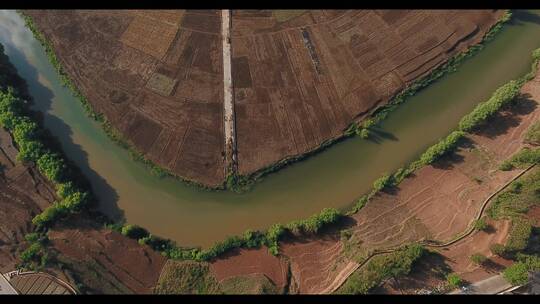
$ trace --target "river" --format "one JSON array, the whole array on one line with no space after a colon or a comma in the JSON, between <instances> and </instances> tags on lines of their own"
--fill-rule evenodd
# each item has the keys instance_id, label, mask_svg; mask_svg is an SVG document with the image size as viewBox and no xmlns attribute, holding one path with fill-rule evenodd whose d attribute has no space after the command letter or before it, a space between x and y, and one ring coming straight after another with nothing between
<instances>
[{"instance_id":1,"label":"river","mask_svg":"<svg viewBox=\"0 0 540 304\"><path fill-rule=\"evenodd\" d=\"M376 127L375 137L368 141L355 137L338 143L322 152L267 176L248 193L240 194L222 191L212 192L199 189L170 178L161 179L153 176L145 166L132 160L127 151L111 141L96 122L86 116L80 103L61 82L53 66L49 62L44 49L25 26L23 21L15 11L0 11L0 41L5 47L7 54L23 78L27 80L34 102L33 108L44 113L44 124L59 140L67 156L79 166L90 181L104 212L114 218L125 217L127 222L145 227L153 234L175 240L181 245L207 246L230 235L241 233L247 229L264 229L277 222L284 223L320 212L325 206L348 210L356 198L370 190L373 182L385 172L389 173L415 159L428 147L453 130L462 116L469 112L481 101L486 100L497 87L528 72L530 68L532 50L540 47L540 12L516 12L512 21L477 55L465 61L456 72L449 74L407 100Z\"/></svg>"}]
</instances>

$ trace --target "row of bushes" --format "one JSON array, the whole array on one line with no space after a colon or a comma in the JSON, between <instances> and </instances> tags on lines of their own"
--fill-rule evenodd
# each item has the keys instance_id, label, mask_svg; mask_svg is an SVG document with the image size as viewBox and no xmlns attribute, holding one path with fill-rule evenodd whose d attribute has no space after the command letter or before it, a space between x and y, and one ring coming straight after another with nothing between
<instances>
[{"instance_id":1,"label":"row of bushes","mask_svg":"<svg viewBox=\"0 0 540 304\"><path fill-rule=\"evenodd\" d=\"M459 130L466 132L468 132L480 125L500 110L504 106L513 100L518 95L523 84L521 81L512 80L496 90L492 96L486 101L481 103L470 113L463 117L459 123Z\"/></svg>"},{"instance_id":2,"label":"row of bushes","mask_svg":"<svg viewBox=\"0 0 540 304\"><path fill-rule=\"evenodd\" d=\"M394 278L408 274L411 270L414 263L424 254L425 250L423 247L417 244L413 244L404 247L392 253L373 257L366 265L360 268L352 274L341 288L336 292L343 294L366 294L373 288L377 286L387 279Z\"/></svg>"},{"instance_id":3,"label":"row of bushes","mask_svg":"<svg viewBox=\"0 0 540 304\"><path fill-rule=\"evenodd\" d=\"M66 214L78 211L88 202L89 193L78 189L69 179L69 171L65 162L62 157L45 146L42 132L38 124L25 114L25 102L14 95L14 89L9 89L0 91L0 124L13 134L13 138L19 150L18 157L19 160L26 163L34 163L40 172L45 176L55 185L60 202L56 202L34 218L33 223L39 227L45 226L53 221Z\"/></svg>"},{"instance_id":4,"label":"row of bushes","mask_svg":"<svg viewBox=\"0 0 540 304\"><path fill-rule=\"evenodd\" d=\"M274 224L264 233L257 231L248 230L241 236L231 236L220 242L205 250L198 248L183 248L176 245L173 241L160 238L151 234L145 229L136 225L126 225L122 226L114 225L108 227L118 231L130 238L138 240L139 243L147 245L168 257L173 259L186 260L207 261L213 259L229 250L236 248L258 248L262 246L267 246L271 254L276 255L279 253L278 240L288 232L295 235L306 234L315 234L324 226L338 221L341 215L338 210L330 208L325 208L319 213L305 220L294 221L286 225Z\"/></svg>"},{"instance_id":5,"label":"row of bushes","mask_svg":"<svg viewBox=\"0 0 540 304\"><path fill-rule=\"evenodd\" d=\"M540 256L536 255L519 254L517 258L518 261L508 267L503 271L503 275L505 279L514 285L524 285L528 283L529 279L529 273L540 271Z\"/></svg>"}]
</instances>

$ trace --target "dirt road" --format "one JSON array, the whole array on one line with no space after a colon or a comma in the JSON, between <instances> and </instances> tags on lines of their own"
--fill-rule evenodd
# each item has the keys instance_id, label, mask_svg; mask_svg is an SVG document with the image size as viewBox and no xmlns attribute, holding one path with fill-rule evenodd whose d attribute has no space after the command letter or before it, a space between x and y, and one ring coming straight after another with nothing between
<instances>
[{"instance_id":1,"label":"dirt road","mask_svg":"<svg viewBox=\"0 0 540 304\"><path fill-rule=\"evenodd\" d=\"M223 68L224 100L224 131L225 143L226 161L225 159L226 171L230 168L235 172L236 155L235 124L234 110L233 89L232 79L231 58L231 51L230 28L231 24L230 15L230 10L222 10L221 15L222 13L222 36Z\"/></svg>"}]
</instances>

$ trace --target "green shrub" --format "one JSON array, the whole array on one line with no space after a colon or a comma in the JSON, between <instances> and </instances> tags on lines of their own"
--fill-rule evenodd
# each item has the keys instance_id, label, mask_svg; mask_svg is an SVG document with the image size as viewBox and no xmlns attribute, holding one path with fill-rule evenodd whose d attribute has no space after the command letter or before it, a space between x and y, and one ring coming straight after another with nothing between
<instances>
[{"instance_id":1,"label":"green shrub","mask_svg":"<svg viewBox=\"0 0 540 304\"><path fill-rule=\"evenodd\" d=\"M447 275L447 282L449 286L455 288L459 287L463 284L463 280L455 273L449 273L451 274Z\"/></svg>"},{"instance_id":2,"label":"green shrub","mask_svg":"<svg viewBox=\"0 0 540 304\"><path fill-rule=\"evenodd\" d=\"M369 138L370 135L370 131L367 129L365 128L361 128L363 129L358 129L356 132L357 136L358 134L362 139L366 139Z\"/></svg>"},{"instance_id":3,"label":"green shrub","mask_svg":"<svg viewBox=\"0 0 540 304\"><path fill-rule=\"evenodd\" d=\"M517 262L506 268L503 272L503 276L507 281L513 285L524 285L528 283L528 275L529 271L527 265L523 262Z\"/></svg>"},{"instance_id":4,"label":"green shrub","mask_svg":"<svg viewBox=\"0 0 540 304\"><path fill-rule=\"evenodd\" d=\"M279 224L274 224L267 230L266 235L266 244L271 254L276 255L278 255L279 251L278 241L281 236L285 233L285 228L283 225Z\"/></svg>"},{"instance_id":5,"label":"green shrub","mask_svg":"<svg viewBox=\"0 0 540 304\"><path fill-rule=\"evenodd\" d=\"M492 96L486 101L481 103L470 113L462 118L462 119L459 123L459 130L466 132L469 132L492 116L504 106L513 100L518 95L521 88L521 83L517 81L512 80L496 90Z\"/></svg>"},{"instance_id":6,"label":"green shrub","mask_svg":"<svg viewBox=\"0 0 540 304\"><path fill-rule=\"evenodd\" d=\"M61 181L63 176L61 175L66 171L66 166L62 158L58 154L54 153L43 153L37 161L37 165L40 172L46 176L49 180L57 183Z\"/></svg>"},{"instance_id":7,"label":"green shrub","mask_svg":"<svg viewBox=\"0 0 540 304\"><path fill-rule=\"evenodd\" d=\"M501 257L506 257L507 251L504 245L500 244L494 244L490 246L490 251L494 254Z\"/></svg>"},{"instance_id":8,"label":"green shrub","mask_svg":"<svg viewBox=\"0 0 540 304\"><path fill-rule=\"evenodd\" d=\"M527 143L536 145L540 145L540 121L537 121L528 129L523 140ZM539 51L540 51L540 50L536 50Z\"/></svg>"},{"instance_id":9,"label":"green shrub","mask_svg":"<svg viewBox=\"0 0 540 304\"><path fill-rule=\"evenodd\" d=\"M139 226L129 224L124 226L121 230L121 234L130 238L135 239L140 239L149 236L149 234L147 230Z\"/></svg>"},{"instance_id":10,"label":"green shrub","mask_svg":"<svg viewBox=\"0 0 540 304\"><path fill-rule=\"evenodd\" d=\"M454 150L458 143L460 139L464 136L464 132L458 131L454 131L444 139L440 141L436 144L430 147L422 154L420 158L420 162L424 165L429 165L442 156Z\"/></svg>"},{"instance_id":11,"label":"green shrub","mask_svg":"<svg viewBox=\"0 0 540 304\"><path fill-rule=\"evenodd\" d=\"M483 264L487 261L487 257L484 255L480 254L476 253L478 254L472 254L470 258L472 262L478 265L482 265Z\"/></svg>"},{"instance_id":12,"label":"green shrub","mask_svg":"<svg viewBox=\"0 0 540 304\"><path fill-rule=\"evenodd\" d=\"M484 218L480 218L479 220L475 221L475 222L474 226L476 230L481 231L486 231L488 229L488 225Z\"/></svg>"},{"instance_id":13,"label":"green shrub","mask_svg":"<svg viewBox=\"0 0 540 304\"><path fill-rule=\"evenodd\" d=\"M515 154L509 159L505 161L500 165L499 169L505 171L510 170L514 168L524 168L530 165L540 163L540 148L532 149L525 147Z\"/></svg>"},{"instance_id":14,"label":"green shrub","mask_svg":"<svg viewBox=\"0 0 540 304\"><path fill-rule=\"evenodd\" d=\"M532 225L528 220L521 218L515 218L512 222L512 226L509 235L506 246L505 246L507 251L514 252L520 251L526 248L528 244L532 230Z\"/></svg>"},{"instance_id":15,"label":"green shrub","mask_svg":"<svg viewBox=\"0 0 540 304\"><path fill-rule=\"evenodd\" d=\"M375 193L378 192L391 185L391 176L387 175L389 174L384 174L383 176L374 181L373 186L373 190Z\"/></svg>"}]
</instances>

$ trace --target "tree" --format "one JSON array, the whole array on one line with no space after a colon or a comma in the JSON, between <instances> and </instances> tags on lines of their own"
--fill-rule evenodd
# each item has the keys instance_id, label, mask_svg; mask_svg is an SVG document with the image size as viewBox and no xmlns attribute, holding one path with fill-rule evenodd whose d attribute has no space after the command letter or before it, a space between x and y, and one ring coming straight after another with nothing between
<instances>
[{"instance_id":1,"label":"tree","mask_svg":"<svg viewBox=\"0 0 540 304\"><path fill-rule=\"evenodd\" d=\"M500 244L497 243L490 246L490 251L494 254L503 257L505 256L507 251L504 245Z\"/></svg>"},{"instance_id":2,"label":"tree","mask_svg":"<svg viewBox=\"0 0 540 304\"><path fill-rule=\"evenodd\" d=\"M357 131L357 135L359 135L362 139L366 139L369 138L370 134L369 130L364 128L363 128L359 131Z\"/></svg>"},{"instance_id":3,"label":"tree","mask_svg":"<svg viewBox=\"0 0 540 304\"><path fill-rule=\"evenodd\" d=\"M374 191L377 192L382 190L390 184L391 178L388 174L384 174L383 176L376 180L373 184Z\"/></svg>"},{"instance_id":4,"label":"tree","mask_svg":"<svg viewBox=\"0 0 540 304\"><path fill-rule=\"evenodd\" d=\"M461 286L463 283L462 279L455 273L450 273L447 277L447 282L449 285L450 286L454 288Z\"/></svg>"},{"instance_id":5,"label":"tree","mask_svg":"<svg viewBox=\"0 0 540 304\"><path fill-rule=\"evenodd\" d=\"M510 266L505 269L503 273L503 277L510 283L514 285L523 285L527 283L528 283L528 269L527 265L523 262L516 262Z\"/></svg>"},{"instance_id":6,"label":"tree","mask_svg":"<svg viewBox=\"0 0 540 304\"><path fill-rule=\"evenodd\" d=\"M487 257L484 255L480 254L476 253L478 254L474 254L470 256L471 261L478 265L482 265L483 264L487 261Z\"/></svg>"}]
</instances>

